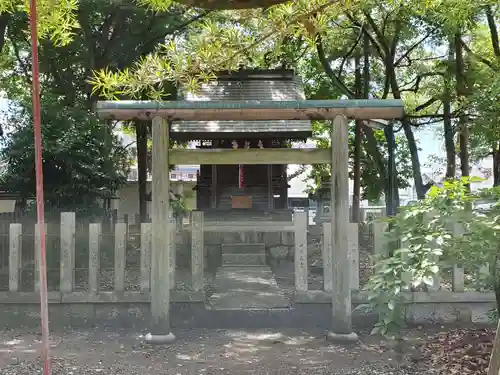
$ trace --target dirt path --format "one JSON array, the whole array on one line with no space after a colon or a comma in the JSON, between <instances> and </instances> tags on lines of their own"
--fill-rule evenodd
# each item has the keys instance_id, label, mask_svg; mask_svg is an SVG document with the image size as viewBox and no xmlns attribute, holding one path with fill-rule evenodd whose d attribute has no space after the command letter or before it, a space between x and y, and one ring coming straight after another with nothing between
<instances>
[{"instance_id":1,"label":"dirt path","mask_svg":"<svg viewBox=\"0 0 500 375\"><path fill-rule=\"evenodd\" d=\"M407 365L396 370L393 355L390 350L385 350L379 341L370 336L362 336L360 342L349 346L332 344L325 340L322 332L306 332L295 330L278 331L268 330L251 331L192 330L177 333L177 340L173 345L165 347L150 347L142 344L139 335L128 332L115 333L107 332L76 331L52 336L53 375L85 375L89 374L130 375L149 374L153 375L216 374L327 374L331 375L344 374L360 375L393 374L412 374L423 373L423 369L418 370ZM40 339L39 335L27 332L0 332L0 375L31 375L40 373L40 365L37 358Z\"/></svg>"}]
</instances>

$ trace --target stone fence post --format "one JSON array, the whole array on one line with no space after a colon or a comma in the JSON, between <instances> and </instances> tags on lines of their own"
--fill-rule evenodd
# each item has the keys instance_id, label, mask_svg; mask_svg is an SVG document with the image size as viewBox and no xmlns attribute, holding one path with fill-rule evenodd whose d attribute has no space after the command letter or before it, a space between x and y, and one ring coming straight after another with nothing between
<instances>
[{"instance_id":1,"label":"stone fence post","mask_svg":"<svg viewBox=\"0 0 500 375\"><path fill-rule=\"evenodd\" d=\"M192 211L191 216L191 228L192 232L191 247L191 262L192 284L192 290L196 292L203 290L204 284L204 216L202 211Z\"/></svg>"},{"instance_id":2,"label":"stone fence post","mask_svg":"<svg viewBox=\"0 0 500 375\"><path fill-rule=\"evenodd\" d=\"M294 262L295 288L296 292L306 292L308 289L308 268L307 245L307 214L304 212L296 212L294 215L294 229L295 241Z\"/></svg>"}]
</instances>

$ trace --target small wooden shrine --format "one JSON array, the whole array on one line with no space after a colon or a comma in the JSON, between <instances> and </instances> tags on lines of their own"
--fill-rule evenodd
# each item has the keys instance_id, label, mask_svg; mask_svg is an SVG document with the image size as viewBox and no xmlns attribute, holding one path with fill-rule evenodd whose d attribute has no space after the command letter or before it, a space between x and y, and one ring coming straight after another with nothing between
<instances>
[{"instance_id":1,"label":"small wooden shrine","mask_svg":"<svg viewBox=\"0 0 500 375\"><path fill-rule=\"evenodd\" d=\"M205 212L209 217L232 218L242 213L256 215L287 209L287 164L248 164L232 165L229 159L227 164L201 164L197 184L197 208ZM254 150L286 148L289 141L304 140L311 136L311 122L307 120L233 121L180 121L172 124L171 138L181 140L195 140L199 142L199 149L241 149ZM279 101L304 100L305 96L301 83L291 70L247 70L231 73L219 74L217 80L201 86L200 90L194 94L179 93L181 100L192 101L216 101L232 103L236 100L255 101L265 100L270 101Z\"/></svg>"}]
</instances>

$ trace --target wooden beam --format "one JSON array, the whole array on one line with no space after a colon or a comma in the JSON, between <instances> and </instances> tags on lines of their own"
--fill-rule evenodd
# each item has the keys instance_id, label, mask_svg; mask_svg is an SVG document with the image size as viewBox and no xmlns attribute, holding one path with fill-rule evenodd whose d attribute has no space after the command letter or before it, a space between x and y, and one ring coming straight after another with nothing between
<instances>
[{"instance_id":1,"label":"wooden beam","mask_svg":"<svg viewBox=\"0 0 500 375\"><path fill-rule=\"evenodd\" d=\"M281 164L303 164L307 165L316 164L327 164L331 163L331 151L328 149L173 149L169 151L169 163L175 165L184 165L221 164L232 165L245 164L250 165Z\"/></svg>"},{"instance_id":2,"label":"wooden beam","mask_svg":"<svg viewBox=\"0 0 500 375\"><path fill-rule=\"evenodd\" d=\"M175 121L259 121L282 120L330 120L339 115L361 120L373 120L396 119L404 117L404 108L402 100L385 100L372 99L368 100L319 100L275 101L270 100L258 101L173 101L160 102L148 101L101 101L97 103L97 111L102 118L121 120L150 120L156 116L160 116Z\"/></svg>"}]
</instances>

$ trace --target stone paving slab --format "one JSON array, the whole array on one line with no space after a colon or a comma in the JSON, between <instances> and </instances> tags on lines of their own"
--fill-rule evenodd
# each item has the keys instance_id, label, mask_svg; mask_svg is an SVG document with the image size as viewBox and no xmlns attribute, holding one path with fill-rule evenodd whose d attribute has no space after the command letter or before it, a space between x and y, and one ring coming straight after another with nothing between
<instances>
[{"instance_id":1,"label":"stone paving slab","mask_svg":"<svg viewBox=\"0 0 500 375\"><path fill-rule=\"evenodd\" d=\"M291 305L285 296L284 290L279 287L273 274L270 268L266 266L256 267L243 266L241 267L234 267L224 266L219 268L215 278L214 293L210 298L208 302L209 306L215 310L268 309L280 309L287 308Z\"/></svg>"}]
</instances>

